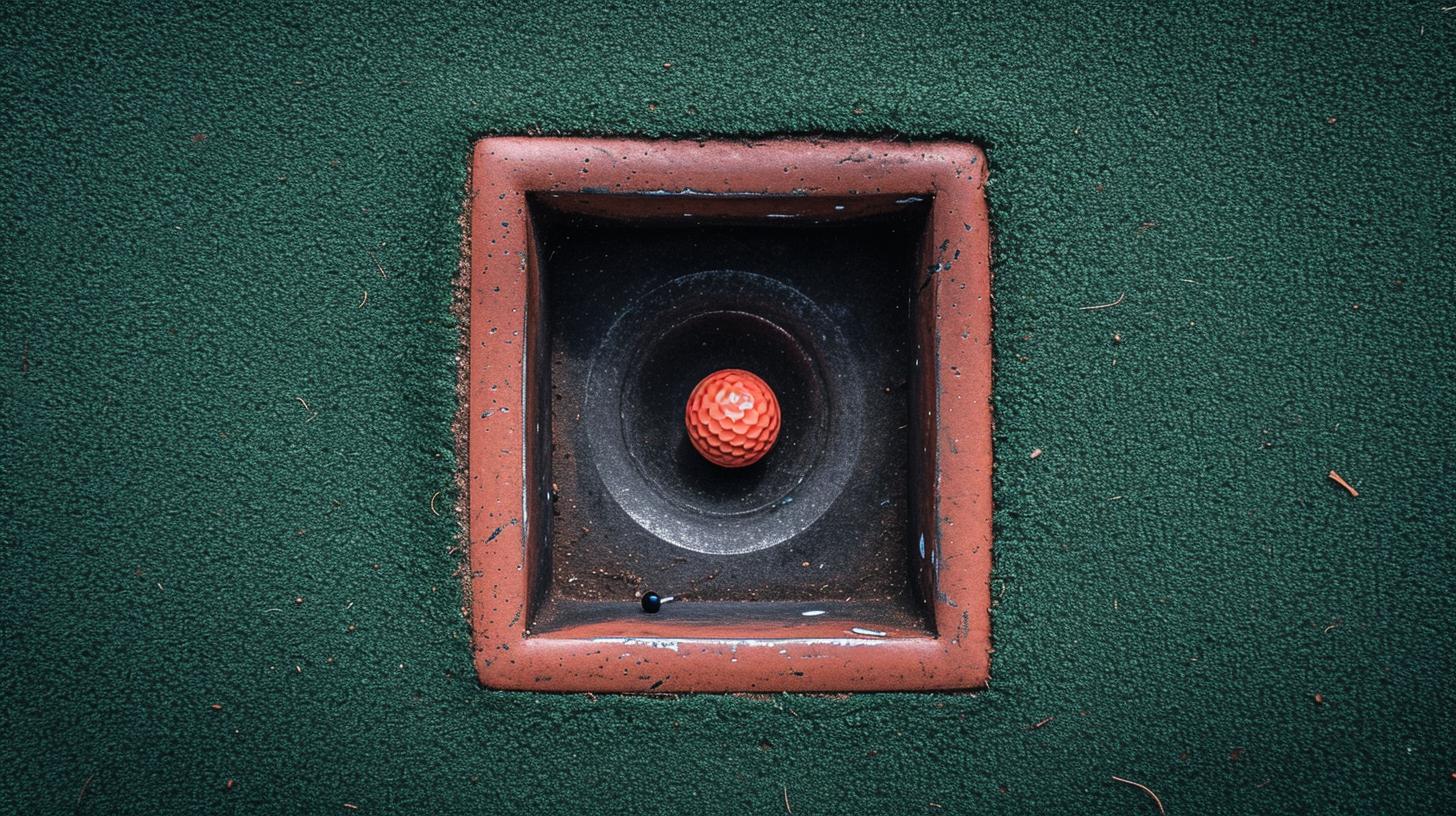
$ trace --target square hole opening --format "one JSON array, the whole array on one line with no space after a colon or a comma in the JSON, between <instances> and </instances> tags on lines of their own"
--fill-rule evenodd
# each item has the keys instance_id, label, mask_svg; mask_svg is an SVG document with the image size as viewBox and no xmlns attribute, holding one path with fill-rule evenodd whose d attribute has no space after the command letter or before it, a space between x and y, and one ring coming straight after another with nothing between
<instances>
[{"instance_id":1,"label":"square hole opening","mask_svg":"<svg viewBox=\"0 0 1456 816\"><path fill-rule=\"evenodd\" d=\"M528 443L541 501L529 633L540 634L580 628L640 634L644 620L637 599L647 591L674 598L673 621L714 626L811 621L820 615L855 621L870 629L933 631L919 583L917 497L916 456L928 456L916 417L925 348L916 342L923 247L931 201L925 196L863 196L848 198L747 197L707 202L693 196L530 195L532 302L527 331L538 340L526 368L541 374L530 386L538 429ZM688 442L682 412L694 384L724 367L751 370L772 386L783 411L781 435L765 459L745 468L723 468L707 462Z\"/></svg>"}]
</instances>

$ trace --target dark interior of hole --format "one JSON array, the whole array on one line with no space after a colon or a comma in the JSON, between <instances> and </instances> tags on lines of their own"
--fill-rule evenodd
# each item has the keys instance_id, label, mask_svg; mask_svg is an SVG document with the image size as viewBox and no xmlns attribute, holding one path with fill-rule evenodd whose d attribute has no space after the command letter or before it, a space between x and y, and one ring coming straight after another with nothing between
<instances>
[{"instance_id":1,"label":"dark interior of hole","mask_svg":"<svg viewBox=\"0 0 1456 816\"><path fill-rule=\"evenodd\" d=\"M647 589L699 601L822 601L881 604L888 618L920 619L924 612L911 576L909 392L915 353L910 326L917 289L917 255L927 210L909 205L902 212L837 223L756 222L712 223L614 219L556 213L540 201L532 201L538 272L544 278L549 417L543 422L553 496L544 536L544 602L533 614L533 630L551 629L553 617L571 617L568 607L620 602L628 615L637 594ZM647 532L619 507L600 480L582 419L590 361L618 317L648 292L675 278L720 268L768 276L797 289L836 323L858 371L864 405L861 443L855 472L829 510L805 531L769 549L738 555L709 555L674 546ZM820 441L805 413L816 411L809 373L816 363L788 337L803 327L775 326L756 317L750 295L747 302L725 302L658 337L637 378L627 386L622 426L645 473L663 488L708 513L733 513L777 496L796 467L811 466ZM721 367L740 367L759 372L776 389L784 409L784 430L775 451L754 467L728 473L699 459L685 440L681 406L696 379Z\"/></svg>"}]
</instances>

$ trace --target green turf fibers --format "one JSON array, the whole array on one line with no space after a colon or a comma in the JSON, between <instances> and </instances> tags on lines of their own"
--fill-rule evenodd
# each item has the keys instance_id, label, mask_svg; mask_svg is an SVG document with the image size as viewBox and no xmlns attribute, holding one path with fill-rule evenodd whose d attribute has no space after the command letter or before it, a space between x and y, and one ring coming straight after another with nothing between
<instances>
[{"instance_id":1,"label":"green turf fibers","mask_svg":"<svg viewBox=\"0 0 1456 816\"><path fill-rule=\"evenodd\" d=\"M1385 3L784 3L299 4L9 4L0 15L0 726L0 811L11 813L343 813L688 813L1154 813L1152 800L1113 774L1150 785L1172 814L1431 813L1456 808L1456 668L1453 664L1456 414L1456 15L1440 1ZM474 684L457 577L450 506L456 329L450 311L466 160L474 136L522 132L677 135L809 132L964 137L989 148L996 279L997 518L993 682L979 695L647 699L493 693ZM1354 499L1325 477L1333 467L1361 491Z\"/></svg>"}]
</instances>

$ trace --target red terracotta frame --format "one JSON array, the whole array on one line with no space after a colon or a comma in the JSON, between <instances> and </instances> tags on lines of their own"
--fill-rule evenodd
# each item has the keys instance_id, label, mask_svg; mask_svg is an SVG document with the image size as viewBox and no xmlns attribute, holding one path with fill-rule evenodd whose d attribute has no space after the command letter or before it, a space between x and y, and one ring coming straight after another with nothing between
<instances>
[{"instance_id":1,"label":"red terracotta frame","mask_svg":"<svg viewBox=\"0 0 1456 816\"><path fill-rule=\"evenodd\" d=\"M470 619L478 680L491 688L548 691L649 692L961 690L984 686L989 676L992 516L990 239L984 189L988 168L982 150L969 144L808 139L671 141L577 138L484 138L474 145L469 204L468 271L467 438ZM646 214L664 205L681 210L685 199L670 192L689 191L694 212L732 214L740 204L771 196L817 218L854 217L901 196L932 200L924 241L917 338L934 362L918 371L921 460L923 518L930 519L918 577L934 631L857 632L852 620L814 618L781 626L758 622L690 625L659 615L530 634L534 557L531 519L543 517L539 499L526 488L536 479L530 394L537 374L526 371L527 347L544 339L532 317L541 295L527 195L557 196L563 206L587 210L625 206Z\"/></svg>"}]
</instances>

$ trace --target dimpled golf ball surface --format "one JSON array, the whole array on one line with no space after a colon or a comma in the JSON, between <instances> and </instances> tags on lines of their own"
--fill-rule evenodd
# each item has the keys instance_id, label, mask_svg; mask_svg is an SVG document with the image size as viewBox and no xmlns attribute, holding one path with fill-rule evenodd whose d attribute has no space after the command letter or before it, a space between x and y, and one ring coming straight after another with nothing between
<instances>
[{"instance_id":1,"label":"dimpled golf ball surface","mask_svg":"<svg viewBox=\"0 0 1456 816\"><path fill-rule=\"evenodd\" d=\"M686 405L686 422L689 439L696 450L707 460L722 467L735 468L751 465L768 453L776 440L780 429L780 408L774 392L760 377L740 369L723 369L707 376L693 390Z\"/></svg>"}]
</instances>

